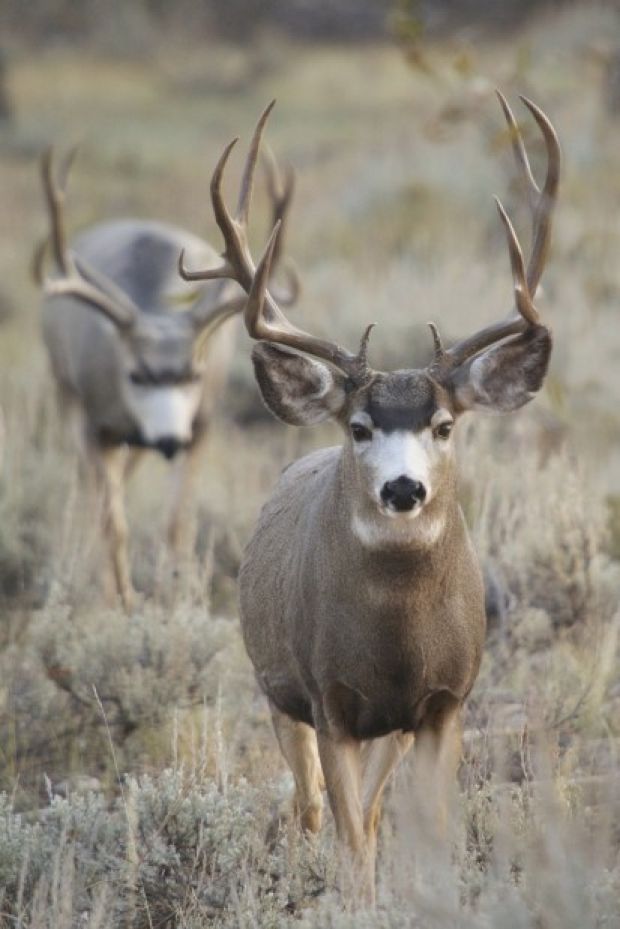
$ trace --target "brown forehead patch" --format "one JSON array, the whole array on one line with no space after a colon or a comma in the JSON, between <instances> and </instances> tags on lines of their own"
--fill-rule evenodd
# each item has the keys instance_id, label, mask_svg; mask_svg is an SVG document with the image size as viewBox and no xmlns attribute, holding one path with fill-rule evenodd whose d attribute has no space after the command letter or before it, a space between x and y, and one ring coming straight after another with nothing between
<instances>
[{"instance_id":1,"label":"brown forehead patch","mask_svg":"<svg viewBox=\"0 0 620 929\"><path fill-rule=\"evenodd\" d=\"M437 386L424 371L408 370L379 375L369 387L365 400L364 411L370 416L375 427L385 432L404 430L416 432L429 426L432 417L440 405Z\"/></svg>"}]
</instances>

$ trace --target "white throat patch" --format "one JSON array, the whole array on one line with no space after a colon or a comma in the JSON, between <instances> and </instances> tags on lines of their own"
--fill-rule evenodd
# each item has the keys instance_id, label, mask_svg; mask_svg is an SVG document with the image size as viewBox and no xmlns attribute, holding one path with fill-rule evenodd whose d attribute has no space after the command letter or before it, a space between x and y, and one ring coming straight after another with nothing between
<instances>
[{"instance_id":1,"label":"white throat patch","mask_svg":"<svg viewBox=\"0 0 620 929\"><path fill-rule=\"evenodd\" d=\"M429 517L419 511L416 516L407 518L392 518L388 515L380 515L364 517L357 513L352 516L351 528L354 535L362 545L370 549L377 549L394 546L425 548L431 547L439 540L445 525L445 515Z\"/></svg>"}]
</instances>

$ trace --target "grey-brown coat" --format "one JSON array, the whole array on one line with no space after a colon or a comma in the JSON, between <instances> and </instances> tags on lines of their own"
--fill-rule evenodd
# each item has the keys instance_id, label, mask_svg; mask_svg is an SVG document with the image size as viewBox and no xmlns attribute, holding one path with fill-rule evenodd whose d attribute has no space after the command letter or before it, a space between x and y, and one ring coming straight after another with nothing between
<instances>
[{"instance_id":1,"label":"grey-brown coat","mask_svg":"<svg viewBox=\"0 0 620 929\"><path fill-rule=\"evenodd\" d=\"M125 476L143 450L154 449L170 460L178 455L169 528L169 540L176 554L186 554L191 540L191 507L208 425L227 378L235 346L236 326L221 324L241 313L245 302L240 286L230 281L189 284L178 279L178 255L182 249L196 261L214 262L218 255L201 238L168 223L131 218L95 224L67 245L64 223L65 188L73 152L61 167L58 181L54 177L50 151L43 159L44 188L51 221L51 244L57 274L43 281L42 267L45 247L39 250L37 271L44 290L42 313L43 335L64 410L74 411L89 471L93 473L104 497L105 525L114 576L113 592L130 609L133 598L128 551L128 532L123 499ZM274 161L268 161L269 187L274 218L285 218L292 192L291 175L284 186L280 183Z\"/></svg>"},{"instance_id":2,"label":"grey-brown coat","mask_svg":"<svg viewBox=\"0 0 620 929\"><path fill-rule=\"evenodd\" d=\"M316 832L321 823L321 785L324 778L338 833L352 857L358 885L367 899L373 900L376 836L382 792L391 772L415 737L420 767L440 808L458 757L459 711L477 676L485 632L484 598L480 571L457 499L453 425L465 410L514 411L530 400L542 386L551 350L551 337L533 302L545 261L559 176L559 146L551 123L533 103L524 100L542 132L548 151L548 171L542 192L534 183L518 128L505 100L500 96L518 163L529 188L534 227L532 252L526 269L516 234L501 204L497 205L507 234L517 313L445 349L433 324L435 355L428 367L387 373L374 371L367 363L368 328L356 354L293 327L267 289L271 256L279 232L276 228L257 267L253 265L241 227L227 212L219 189L230 146L215 170L211 191L214 211L226 243L225 266L192 274L192 279L232 276L248 291L245 319L249 334L259 341L252 353L262 397L275 416L292 425L309 425L332 417L343 429L344 445L315 452L285 469L247 547L240 575L241 622L246 645L260 684L270 703L278 742L295 778L297 807L303 827ZM256 145L269 108L258 123L252 147Z\"/></svg>"}]
</instances>

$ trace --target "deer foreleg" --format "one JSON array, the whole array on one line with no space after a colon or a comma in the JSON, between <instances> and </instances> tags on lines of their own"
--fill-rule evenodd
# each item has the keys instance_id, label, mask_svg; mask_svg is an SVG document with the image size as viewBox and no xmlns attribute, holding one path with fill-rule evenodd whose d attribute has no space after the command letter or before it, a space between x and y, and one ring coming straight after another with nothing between
<instances>
[{"instance_id":1,"label":"deer foreleg","mask_svg":"<svg viewBox=\"0 0 620 929\"><path fill-rule=\"evenodd\" d=\"M334 818L339 839L343 846L343 861L345 894L352 902L361 899L368 904L374 904L375 888L374 861L369 851L364 826L361 768L361 746L358 741L348 738L335 739L327 733L317 732L317 739L320 759L330 804Z\"/></svg>"},{"instance_id":2,"label":"deer foreleg","mask_svg":"<svg viewBox=\"0 0 620 929\"><path fill-rule=\"evenodd\" d=\"M168 530L168 539L171 550L178 559L185 560L189 558L194 544L195 516L193 504L195 499L196 487L205 453L207 431L204 427L192 445L175 464L173 475L173 499Z\"/></svg>"},{"instance_id":3,"label":"deer foreleg","mask_svg":"<svg viewBox=\"0 0 620 929\"><path fill-rule=\"evenodd\" d=\"M99 470L103 486L104 502L104 521L105 533L117 591L125 610L129 611L133 608L135 596L131 581L128 548L128 530L124 502L124 484L126 461L126 452L124 448L115 447L99 451Z\"/></svg>"},{"instance_id":4,"label":"deer foreleg","mask_svg":"<svg viewBox=\"0 0 620 929\"><path fill-rule=\"evenodd\" d=\"M278 710L274 705L270 703L274 728L281 751L293 773L295 784L295 810L303 829L316 834L321 829L322 813L322 799L321 788L322 776L315 733L311 726L293 720Z\"/></svg>"}]
</instances>

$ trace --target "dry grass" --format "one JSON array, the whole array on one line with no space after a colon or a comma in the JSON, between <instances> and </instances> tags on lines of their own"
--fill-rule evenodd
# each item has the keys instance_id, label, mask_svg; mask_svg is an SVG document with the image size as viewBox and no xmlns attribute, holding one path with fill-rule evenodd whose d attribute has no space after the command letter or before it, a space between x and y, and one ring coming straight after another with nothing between
<instances>
[{"instance_id":1,"label":"dry grass","mask_svg":"<svg viewBox=\"0 0 620 929\"><path fill-rule=\"evenodd\" d=\"M263 43L247 55L223 47L183 50L167 45L134 64L61 48L35 57L16 49L11 80L18 121L0 137L0 282L0 401L6 421L6 453L0 484L0 789L0 925L30 927L202 926L426 927L611 927L620 925L620 684L618 673L620 351L617 201L620 128L603 109L604 60L618 19L610 10L586 5L527 25L519 34L481 46L464 36L427 49L423 68L410 68L395 48L293 48ZM258 407L244 337L220 410L196 507L200 529L195 558L180 583L172 581L162 533L167 469L157 460L143 466L130 490L134 576L145 603L130 620L101 604L94 580L101 555L98 528L82 514L74 453L56 410L38 332L37 295L27 278L30 248L45 226L35 168L36 152L49 140L84 139L82 156L71 183L70 217L76 228L104 217L133 213L170 219L215 239L206 195L209 172L224 143L235 133L246 137L266 99L279 97L268 135L275 151L298 168L298 190L290 246L304 277L300 322L353 345L366 321L379 321L372 347L374 364L395 367L423 361L430 349L425 320L435 318L447 336L461 334L504 311L510 296L509 265L490 194L502 193L523 227L507 141L491 89L497 84L510 96L527 92L551 114L563 141L565 168L553 253L540 306L556 332L552 369L542 396L517 416L461 423L462 497L488 577L493 618L485 662L467 711L464 757L449 846L437 849L426 834L408 767L396 779L383 832L378 909L371 913L346 913L339 904L331 826L314 847L285 825L273 826L290 790L235 622L235 573L241 548L281 465L307 449L338 438L333 428L296 431L261 420L245 426ZM265 201L257 198L256 241L264 234Z\"/></svg>"}]
</instances>

